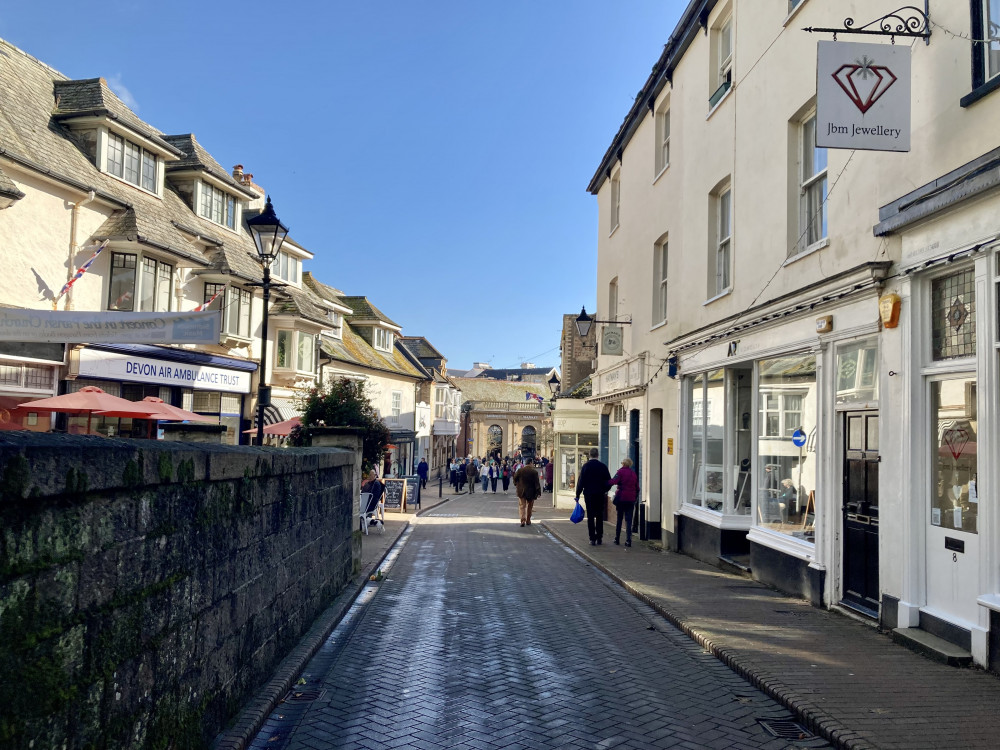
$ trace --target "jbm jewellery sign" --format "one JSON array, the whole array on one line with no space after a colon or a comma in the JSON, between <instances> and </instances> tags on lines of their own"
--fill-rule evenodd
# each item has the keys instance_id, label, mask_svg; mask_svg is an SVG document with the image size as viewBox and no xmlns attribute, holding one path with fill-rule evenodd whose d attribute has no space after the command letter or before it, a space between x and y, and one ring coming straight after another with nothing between
<instances>
[{"instance_id":1,"label":"jbm jewellery sign","mask_svg":"<svg viewBox=\"0 0 1000 750\"><path fill-rule=\"evenodd\" d=\"M910 150L910 130L911 66L909 46L821 41L818 45L816 138L818 147L906 152Z\"/></svg>"}]
</instances>

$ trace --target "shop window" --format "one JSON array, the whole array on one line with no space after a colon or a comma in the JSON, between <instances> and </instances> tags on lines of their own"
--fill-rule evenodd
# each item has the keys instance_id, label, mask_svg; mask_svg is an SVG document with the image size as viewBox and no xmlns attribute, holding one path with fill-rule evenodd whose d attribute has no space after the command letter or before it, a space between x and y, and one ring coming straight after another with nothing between
<instances>
[{"instance_id":1,"label":"shop window","mask_svg":"<svg viewBox=\"0 0 1000 750\"><path fill-rule=\"evenodd\" d=\"M757 511L757 525L812 542L818 461L816 457L817 407L816 357L810 354L782 357L758 362L758 383L759 387L757 445L758 462Z\"/></svg>"},{"instance_id":2,"label":"shop window","mask_svg":"<svg viewBox=\"0 0 1000 750\"><path fill-rule=\"evenodd\" d=\"M687 503L721 512L724 504L724 489L725 371L720 369L709 373L703 374L689 380L688 391L690 410L688 429L688 450L689 462Z\"/></svg>"},{"instance_id":3,"label":"shop window","mask_svg":"<svg viewBox=\"0 0 1000 750\"><path fill-rule=\"evenodd\" d=\"M878 369L877 364L878 354L877 339L869 339L864 341L847 343L839 346L837 350L836 391L836 404L855 403L865 403L878 400Z\"/></svg>"},{"instance_id":4,"label":"shop window","mask_svg":"<svg viewBox=\"0 0 1000 750\"><path fill-rule=\"evenodd\" d=\"M559 438L559 444L557 448L556 463L558 471L557 481L559 490L569 492L575 491L577 478L581 467L589 458L589 452L591 448L598 447L598 433L560 433Z\"/></svg>"},{"instance_id":5,"label":"shop window","mask_svg":"<svg viewBox=\"0 0 1000 750\"><path fill-rule=\"evenodd\" d=\"M931 434L935 436L932 448L931 524L947 529L972 533L978 533L978 487L977 435L978 431L977 406L977 381L972 376L959 376L931 382Z\"/></svg>"},{"instance_id":6,"label":"shop window","mask_svg":"<svg viewBox=\"0 0 1000 750\"><path fill-rule=\"evenodd\" d=\"M972 267L951 275L935 279L931 284L932 307L932 358L937 361L976 356L975 289L975 274Z\"/></svg>"}]
</instances>

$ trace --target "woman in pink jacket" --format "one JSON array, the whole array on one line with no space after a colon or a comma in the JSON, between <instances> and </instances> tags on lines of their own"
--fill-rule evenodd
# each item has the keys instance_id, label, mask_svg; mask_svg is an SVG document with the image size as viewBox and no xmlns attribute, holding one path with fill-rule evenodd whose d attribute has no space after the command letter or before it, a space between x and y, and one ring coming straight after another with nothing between
<instances>
[{"instance_id":1,"label":"woman in pink jacket","mask_svg":"<svg viewBox=\"0 0 1000 750\"><path fill-rule=\"evenodd\" d=\"M609 486L617 485L618 489L613 502L617 509L616 532L614 543L619 545L622 524L624 519L626 527L626 547L631 547L632 525L633 515L637 500L638 492L638 478L636 473L632 468L632 461L628 458L623 458L621 467L612 479L608 481Z\"/></svg>"}]
</instances>

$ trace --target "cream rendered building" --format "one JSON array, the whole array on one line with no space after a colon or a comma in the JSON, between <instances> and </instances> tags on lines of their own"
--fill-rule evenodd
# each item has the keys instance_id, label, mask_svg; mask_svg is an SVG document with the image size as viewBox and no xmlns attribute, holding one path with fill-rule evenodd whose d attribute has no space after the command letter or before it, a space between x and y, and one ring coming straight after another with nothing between
<instances>
[{"instance_id":1,"label":"cream rendered building","mask_svg":"<svg viewBox=\"0 0 1000 750\"><path fill-rule=\"evenodd\" d=\"M601 410L601 448L611 461L627 452L638 460L649 529L672 547L715 564L748 569L754 577L822 605L847 607L907 636L918 628L962 646L977 663L997 667L1000 630L1000 518L998 422L997 239L1000 233L1000 159L995 126L1000 108L1000 44L975 43L1000 21L1000 3L990 0L933 3L930 41L897 37L912 53L911 149L907 154L815 148L816 42L831 36L805 33L803 27L839 27L848 16L863 24L898 9L898 3L801 0L692 0L589 184L599 209L597 319L622 321L625 357L600 354L590 402ZM898 328L881 327L879 300L893 293L900 297Z\"/></svg>"}]
</instances>

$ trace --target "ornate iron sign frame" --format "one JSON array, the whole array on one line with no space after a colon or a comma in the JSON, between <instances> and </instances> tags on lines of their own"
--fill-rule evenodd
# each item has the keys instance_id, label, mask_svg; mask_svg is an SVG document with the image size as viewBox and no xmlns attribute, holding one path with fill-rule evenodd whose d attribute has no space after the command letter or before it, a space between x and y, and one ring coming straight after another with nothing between
<instances>
[{"instance_id":1,"label":"ornate iron sign frame","mask_svg":"<svg viewBox=\"0 0 1000 750\"><path fill-rule=\"evenodd\" d=\"M929 0L925 0L924 10L911 6L905 6L861 26L855 29L855 18L849 17L844 20L844 28L831 28L809 27L802 29L808 32L832 33L835 42L838 34L856 34L889 36L894 44L896 36L923 38L928 45L931 34L929 15Z\"/></svg>"}]
</instances>

